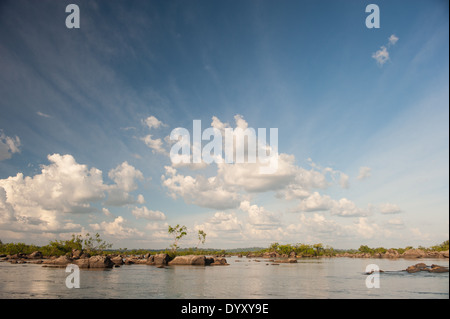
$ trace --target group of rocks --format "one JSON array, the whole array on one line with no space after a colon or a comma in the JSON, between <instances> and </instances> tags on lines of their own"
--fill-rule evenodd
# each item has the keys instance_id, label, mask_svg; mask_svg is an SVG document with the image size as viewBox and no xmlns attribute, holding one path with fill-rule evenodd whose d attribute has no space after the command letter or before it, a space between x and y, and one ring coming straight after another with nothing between
<instances>
[{"instance_id":1,"label":"group of rocks","mask_svg":"<svg viewBox=\"0 0 450 319\"><path fill-rule=\"evenodd\" d=\"M207 266L228 265L226 259L218 256L212 257L207 257L203 255L195 255L177 256L173 259L167 254L158 254L154 255L148 254L141 256L101 255L91 256L87 253L79 250L73 250L70 256L57 256L45 257L41 252L37 251L30 254L0 255L0 261L9 261L10 263L19 264L28 263L41 264L44 266L50 266L63 267L69 264L74 264L81 268L107 268L120 267L121 265L142 264L151 265L160 267L175 265L194 265Z\"/></svg>"},{"instance_id":2,"label":"group of rocks","mask_svg":"<svg viewBox=\"0 0 450 319\"><path fill-rule=\"evenodd\" d=\"M439 265L433 264L430 266L428 266L424 263L419 263L408 267L405 271L407 271L409 273L414 273L423 271L433 273L442 273L449 272L449 268L445 267Z\"/></svg>"},{"instance_id":3,"label":"group of rocks","mask_svg":"<svg viewBox=\"0 0 450 319\"><path fill-rule=\"evenodd\" d=\"M353 253L355 254L349 253L337 254L333 256L329 255L324 255L319 257L338 257L361 258L449 258L449 251L425 251L421 249L410 249L401 254L397 250L393 249L389 249L384 253ZM285 254L280 254L276 252L250 253L245 256L248 258L297 258L306 257L315 257L313 256L301 256L292 251L289 255ZM238 257L243 257L243 255L239 253Z\"/></svg>"},{"instance_id":4,"label":"group of rocks","mask_svg":"<svg viewBox=\"0 0 450 319\"><path fill-rule=\"evenodd\" d=\"M392 249L388 249L385 253L376 253L372 254L368 253L359 253L353 254L347 253L341 254L337 254L336 257L364 258L449 258L449 251L425 251L421 249L410 249L401 254L396 250Z\"/></svg>"}]
</instances>

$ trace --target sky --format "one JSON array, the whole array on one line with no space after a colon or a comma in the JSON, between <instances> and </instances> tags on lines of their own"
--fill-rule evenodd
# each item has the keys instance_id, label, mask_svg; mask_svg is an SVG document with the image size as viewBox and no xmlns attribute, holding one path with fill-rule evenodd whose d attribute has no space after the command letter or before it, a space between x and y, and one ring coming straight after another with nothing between
<instances>
[{"instance_id":1,"label":"sky","mask_svg":"<svg viewBox=\"0 0 450 319\"><path fill-rule=\"evenodd\" d=\"M70 239L72 234L98 233L115 248L168 248L173 241L167 226L186 225L189 234L179 242L181 247L197 247L199 229L207 234L203 247L219 248L264 247L274 244L321 243L335 248L428 246L438 244L449 238L449 1L276 1L268 0L116 1L16 1L0 2L0 241L44 245L54 239ZM173 129L182 127L193 134L193 120L201 120L201 131L211 127L223 133L226 128L267 128L278 128L277 170L270 174L260 174L261 163L174 163L169 154L176 141L169 140ZM79 6L80 28L66 27L66 7L73 2ZM366 6L373 3L379 6L380 28L368 28Z\"/></svg>"}]
</instances>

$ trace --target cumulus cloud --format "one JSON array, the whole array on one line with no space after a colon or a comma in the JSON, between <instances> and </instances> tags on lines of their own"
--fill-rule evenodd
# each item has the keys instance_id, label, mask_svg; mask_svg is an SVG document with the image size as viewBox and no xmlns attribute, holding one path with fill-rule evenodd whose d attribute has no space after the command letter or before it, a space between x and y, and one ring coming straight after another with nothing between
<instances>
[{"instance_id":1,"label":"cumulus cloud","mask_svg":"<svg viewBox=\"0 0 450 319\"><path fill-rule=\"evenodd\" d=\"M240 209L248 213L248 220L250 224L259 228L260 229L271 229L280 226L281 220L280 222L280 217L273 213L265 210L264 207L259 207L256 205L250 205L250 201L243 201L240 205Z\"/></svg>"},{"instance_id":2,"label":"cumulus cloud","mask_svg":"<svg viewBox=\"0 0 450 319\"><path fill-rule=\"evenodd\" d=\"M122 204L125 197L131 203L129 192L136 189L135 179L141 179L143 174L125 162L109 172L109 177L116 183L112 184L105 184L102 177L102 171L94 167L89 169L86 165L77 163L73 156L67 155L54 154L48 156L49 165L41 165L41 172L33 176L25 176L21 173L4 179L0 179L0 228L18 231L43 232L67 232L79 231L81 226L72 220L73 216L99 211L91 204L98 203L106 199L107 195L111 196L118 194L122 196ZM107 208L102 208L103 215L112 216Z\"/></svg>"},{"instance_id":3,"label":"cumulus cloud","mask_svg":"<svg viewBox=\"0 0 450 319\"><path fill-rule=\"evenodd\" d=\"M395 45L399 39L396 35L392 34L389 38L389 44L391 45Z\"/></svg>"},{"instance_id":4,"label":"cumulus cloud","mask_svg":"<svg viewBox=\"0 0 450 319\"><path fill-rule=\"evenodd\" d=\"M20 151L19 147L22 145L18 136L12 137L7 136L2 132L4 131L0 130L0 161L11 158L13 153L19 153Z\"/></svg>"},{"instance_id":5,"label":"cumulus cloud","mask_svg":"<svg viewBox=\"0 0 450 319\"><path fill-rule=\"evenodd\" d=\"M155 139L152 138L152 135L149 134L142 138L141 139L148 147L152 149L152 151L158 153L166 155L168 155L168 153L164 147L163 145L163 141L159 138Z\"/></svg>"},{"instance_id":6,"label":"cumulus cloud","mask_svg":"<svg viewBox=\"0 0 450 319\"><path fill-rule=\"evenodd\" d=\"M135 207L132 211L132 213L136 218L140 219L155 220L165 220L166 218L165 214L159 211L156 211L150 210L146 207L145 206L138 208L139 207Z\"/></svg>"},{"instance_id":7,"label":"cumulus cloud","mask_svg":"<svg viewBox=\"0 0 450 319\"><path fill-rule=\"evenodd\" d=\"M372 54L372 58L374 58L376 60L377 64L381 66L385 64L389 59L389 52L388 52L386 47L385 46L381 46L381 48L374 53Z\"/></svg>"},{"instance_id":8,"label":"cumulus cloud","mask_svg":"<svg viewBox=\"0 0 450 319\"><path fill-rule=\"evenodd\" d=\"M363 180L370 177L371 175L371 168L367 167L360 167L359 172L359 174L357 178L359 180Z\"/></svg>"},{"instance_id":9,"label":"cumulus cloud","mask_svg":"<svg viewBox=\"0 0 450 319\"><path fill-rule=\"evenodd\" d=\"M122 216L119 216L113 220L115 221L109 222L104 221L96 224L90 224L90 226L94 231L98 231L105 235L110 236L116 238L123 239L138 238L144 236L144 233L132 227L128 227L126 221Z\"/></svg>"},{"instance_id":10,"label":"cumulus cloud","mask_svg":"<svg viewBox=\"0 0 450 319\"><path fill-rule=\"evenodd\" d=\"M385 203L380 205L380 212L383 214L397 214L401 212L401 210L399 206L395 204L387 203Z\"/></svg>"},{"instance_id":11,"label":"cumulus cloud","mask_svg":"<svg viewBox=\"0 0 450 319\"><path fill-rule=\"evenodd\" d=\"M234 208L239 206L241 199L241 195L232 190L226 189L225 185L216 177L207 178L201 175L195 177L178 174L176 169L166 165L166 174L161 176L162 183L169 191L170 196L175 199L180 196L184 199L186 203L193 204L203 207L218 209Z\"/></svg>"},{"instance_id":12,"label":"cumulus cloud","mask_svg":"<svg viewBox=\"0 0 450 319\"><path fill-rule=\"evenodd\" d=\"M137 189L137 180L142 180L143 176L142 172L138 170L127 162L126 161L119 165L115 168L109 171L108 177L116 183L106 187L108 194L108 198L105 203L107 205L118 206L122 206L128 204L134 203L136 201L130 193L131 192Z\"/></svg>"},{"instance_id":13,"label":"cumulus cloud","mask_svg":"<svg viewBox=\"0 0 450 319\"><path fill-rule=\"evenodd\" d=\"M335 215L343 217L347 217L368 216L371 212L370 207L367 209L362 209L358 207L355 203L350 200L346 198L342 198L338 200L333 200L327 195L322 195L317 192L315 192L306 198L301 201L297 208L297 210L304 212L330 211L332 215Z\"/></svg>"},{"instance_id":14,"label":"cumulus cloud","mask_svg":"<svg viewBox=\"0 0 450 319\"><path fill-rule=\"evenodd\" d=\"M390 58L389 54L388 49L389 48L397 43L399 39L396 35L392 34L388 39L388 41L387 45L385 45L381 46L379 50L372 54L372 58L376 60L377 64L381 66L385 64Z\"/></svg>"},{"instance_id":15,"label":"cumulus cloud","mask_svg":"<svg viewBox=\"0 0 450 319\"><path fill-rule=\"evenodd\" d=\"M154 116L148 116L144 121L145 124L149 129L158 128L161 126L165 126L167 125L163 123Z\"/></svg>"}]
</instances>

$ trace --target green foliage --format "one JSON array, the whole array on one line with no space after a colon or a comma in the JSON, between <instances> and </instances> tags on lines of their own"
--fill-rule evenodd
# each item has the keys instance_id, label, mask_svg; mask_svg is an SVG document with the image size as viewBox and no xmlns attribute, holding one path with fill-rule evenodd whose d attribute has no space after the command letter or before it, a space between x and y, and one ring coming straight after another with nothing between
<instances>
[{"instance_id":1,"label":"green foliage","mask_svg":"<svg viewBox=\"0 0 450 319\"><path fill-rule=\"evenodd\" d=\"M173 253L177 252L176 251L179 247L178 243L182 237L186 236L187 234L187 230L186 226L181 226L178 224L174 227L168 226L168 233L174 236L174 242L171 246Z\"/></svg>"},{"instance_id":2,"label":"green foliage","mask_svg":"<svg viewBox=\"0 0 450 319\"><path fill-rule=\"evenodd\" d=\"M198 249L198 246L201 244L199 243L204 244L206 239L206 233L202 230L198 230L198 237L199 241L197 245L196 249Z\"/></svg>"}]
</instances>

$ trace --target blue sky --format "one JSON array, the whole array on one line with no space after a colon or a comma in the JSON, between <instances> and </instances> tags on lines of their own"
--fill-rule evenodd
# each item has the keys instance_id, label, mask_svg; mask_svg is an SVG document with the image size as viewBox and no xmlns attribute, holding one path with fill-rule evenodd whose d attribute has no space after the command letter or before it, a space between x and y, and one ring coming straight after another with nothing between
<instances>
[{"instance_id":1,"label":"blue sky","mask_svg":"<svg viewBox=\"0 0 450 319\"><path fill-rule=\"evenodd\" d=\"M448 1L379 1L380 29L366 28L365 1L243 1L3 1L0 7L0 240L44 243L56 238L68 238L72 233L98 232L117 248L166 248L171 242L166 226L184 223L190 232L182 246L196 246L195 231L202 229L208 234L205 246L220 248L267 246L271 243L323 243L339 248L357 248L361 244L390 247L432 245L448 239L449 87ZM278 128L279 171L272 176L258 176L254 167L235 164L227 166L175 167L167 155L171 145L166 138L178 126L191 130L193 120L200 119L204 128L226 123L235 128L239 118L253 128ZM81 28L66 29L66 6L71 2L80 6Z\"/></svg>"}]
</instances>

